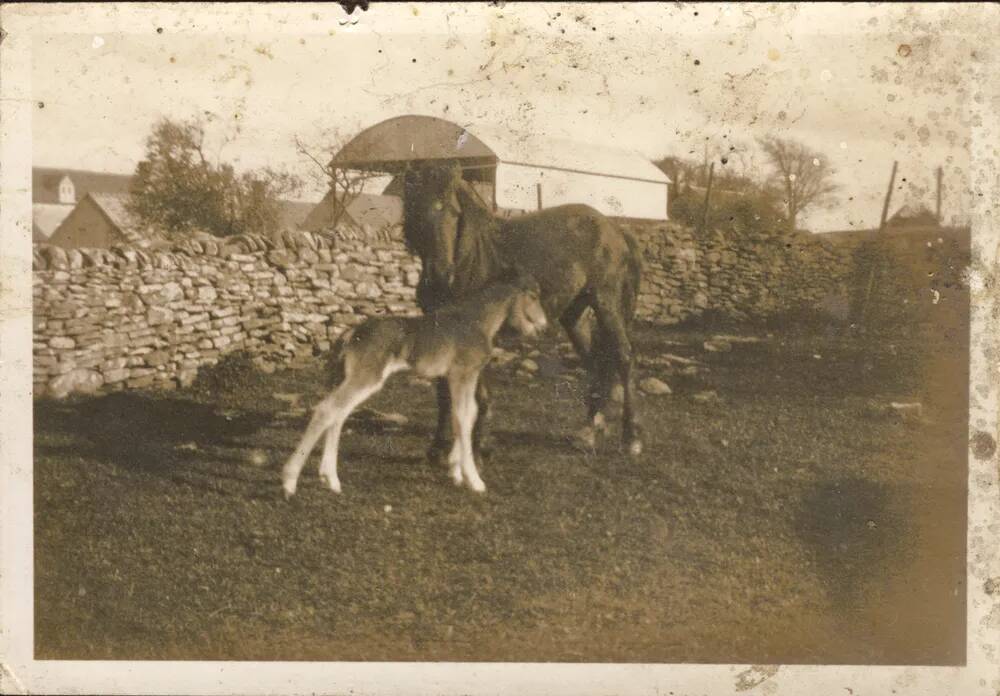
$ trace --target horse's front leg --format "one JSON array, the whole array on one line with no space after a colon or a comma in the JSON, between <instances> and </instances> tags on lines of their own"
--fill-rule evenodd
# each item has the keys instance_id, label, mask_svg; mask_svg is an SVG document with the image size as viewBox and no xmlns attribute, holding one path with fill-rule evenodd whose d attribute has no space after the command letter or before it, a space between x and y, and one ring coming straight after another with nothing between
<instances>
[{"instance_id":1,"label":"horse's front leg","mask_svg":"<svg viewBox=\"0 0 1000 696\"><path fill-rule=\"evenodd\" d=\"M452 400L448 380L444 378L439 378L435 381L438 409L438 414L435 435L427 454L428 461L438 464L444 464L452 448L454 437L452 426Z\"/></svg>"},{"instance_id":2,"label":"horse's front leg","mask_svg":"<svg viewBox=\"0 0 1000 696\"><path fill-rule=\"evenodd\" d=\"M491 449L491 439L489 429L489 421L491 417L490 400L490 393L485 381L486 372L480 374L475 393L475 398L478 414L472 432L472 440L473 450L477 461L482 461L483 456L489 456Z\"/></svg>"}]
</instances>

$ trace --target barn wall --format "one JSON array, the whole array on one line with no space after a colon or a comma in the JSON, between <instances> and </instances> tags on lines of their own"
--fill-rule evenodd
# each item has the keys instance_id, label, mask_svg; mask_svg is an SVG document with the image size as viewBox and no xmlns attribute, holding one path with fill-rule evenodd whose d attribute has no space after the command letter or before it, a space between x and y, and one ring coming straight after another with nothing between
<instances>
[{"instance_id":1,"label":"barn wall","mask_svg":"<svg viewBox=\"0 0 1000 696\"><path fill-rule=\"evenodd\" d=\"M100 211L89 199L85 198L70 213L49 239L49 243L65 248L109 248L117 235L105 216Z\"/></svg>"},{"instance_id":2,"label":"barn wall","mask_svg":"<svg viewBox=\"0 0 1000 696\"><path fill-rule=\"evenodd\" d=\"M543 208L569 203L582 203L590 205L608 216L644 219L665 220L667 215L667 184L629 180L604 176L510 164L501 162L496 169L498 207L517 210L537 210L537 183L542 185Z\"/></svg>"}]
</instances>

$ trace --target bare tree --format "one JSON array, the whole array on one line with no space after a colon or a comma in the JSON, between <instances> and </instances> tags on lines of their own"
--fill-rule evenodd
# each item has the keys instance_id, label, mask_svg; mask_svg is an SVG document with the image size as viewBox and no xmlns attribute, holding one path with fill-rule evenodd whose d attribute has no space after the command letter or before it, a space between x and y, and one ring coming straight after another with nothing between
<instances>
[{"instance_id":1,"label":"bare tree","mask_svg":"<svg viewBox=\"0 0 1000 696\"><path fill-rule=\"evenodd\" d=\"M774 137L767 137L758 141L774 170L771 175L769 181L780 193L787 212L786 218L789 232L795 232L797 219L802 212L814 207L822 207L833 203L833 194L839 187L833 180L834 170L825 156L797 141Z\"/></svg>"},{"instance_id":2,"label":"bare tree","mask_svg":"<svg viewBox=\"0 0 1000 696\"><path fill-rule=\"evenodd\" d=\"M323 145L311 146L303 142L297 135L294 140L298 153L314 165L313 170L314 181L328 188L327 199L330 218L324 222L324 229L316 230L321 234L336 227L350 218L349 209L351 205L365 189L369 181L384 176L381 172L337 167L330 163L347 141L337 130L324 132L321 138Z\"/></svg>"}]
</instances>

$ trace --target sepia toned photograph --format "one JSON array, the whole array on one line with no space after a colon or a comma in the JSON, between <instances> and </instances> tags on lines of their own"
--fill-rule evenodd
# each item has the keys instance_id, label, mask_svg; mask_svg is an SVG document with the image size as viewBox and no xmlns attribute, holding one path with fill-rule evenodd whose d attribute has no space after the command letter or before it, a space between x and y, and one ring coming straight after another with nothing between
<instances>
[{"instance_id":1,"label":"sepia toned photograph","mask_svg":"<svg viewBox=\"0 0 1000 696\"><path fill-rule=\"evenodd\" d=\"M5 512L4 534L24 534L26 594L4 605L24 603L27 660L186 663L487 663L530 671L533 665L730 665L729 693L803 693L778 672L791 666L948 667L924 693L995 693L1000 583L997 552L996 351L996 170L996 8L986 4L348 3L4 6L0 47L8 99L4 157L5 278L24 277L4 335L5 387L27 459L7 455L27 494ZM347 692L346 682L306 688L291 675L269 690ZM7 654L3 677L12 692L29 693ZM415 681L395 692L451 692L444 682ZM572 692L631 693L611 680ZM973 353L985 355L986 375L977 382ZM12 351L16 315L25 357ZM922 685L917 671L893 687Z\"/></svg>"}]
</instances>

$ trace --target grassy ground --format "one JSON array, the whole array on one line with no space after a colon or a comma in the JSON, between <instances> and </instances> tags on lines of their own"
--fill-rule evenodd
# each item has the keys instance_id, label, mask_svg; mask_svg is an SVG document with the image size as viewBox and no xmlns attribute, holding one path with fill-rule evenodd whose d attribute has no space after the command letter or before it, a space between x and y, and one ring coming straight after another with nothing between
<instances>
[{"instance_id":1,"label":"grassy ground","mask_svg":"<svg viewBox=\"0 0 1000 696\"><path fill-rule=\"evenodd\" d=\"M206 392L138 393L35 403L35 511L36 657L88 659L431 660L953 664L964 661L966 346L963 331L933 331L929 337L858 341L835 331L779 332L761 343L736 343L730 352L706 353L703 330L639 328L636 343L647 364L639 375L656 374L671 384L673 395L641 397L647 451L637 462L617 452L613 442L595 457L572 451L564 437L582 423L577 375L554 359L553 339L542 350L540 377L528 385L504 370L494 370L497 451L481 470L489 490L483 498L459 489L422 459L435 413L430 389L397 376L369 406L408 415L411 424L393 427L355 421L342 442L342 497L320 488L313 459L292 502L282 500L277 473L306 422L272 394L297 391L310 406L323 389L321 367L257 376ZM921 400L928 422L903 422L872 407L895 400ZM687 376L647 362L666 352L703 361L708 369ZM719 399L699 402L693 395L714 389Z\"/></svg>"}]
</instances>

